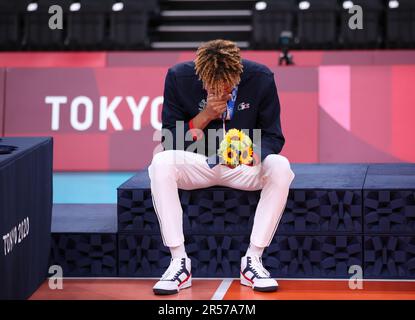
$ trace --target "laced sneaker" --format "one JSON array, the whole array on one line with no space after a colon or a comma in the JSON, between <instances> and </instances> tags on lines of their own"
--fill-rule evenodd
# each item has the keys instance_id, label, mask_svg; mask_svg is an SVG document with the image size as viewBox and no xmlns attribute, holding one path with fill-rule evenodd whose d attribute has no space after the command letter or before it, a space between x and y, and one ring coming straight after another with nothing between
<instances>
[{"instance_id":1,"label":"laced sneaker","mask_svg":"<svg viewBox=\"0 0 415 320\"><path fill-rule=\"evenodd\" d=\"M172 258L169 266L163 274L158 282L153 286L153 292L157 295L168 295L178 293L180 289L182 289L190 287L192 278L191 275L191 262L190 258Z\"/></svg>"},{"instance_id":2,"label":"laced sneaker","mask_svg":"<svg viewBox=\"0 0 415 320\"><path fill-rule=\"evenodd\" d=\"M243 285L252 287L254 291L269 292L273 292L278 290L278 284L276 280L271 278L269 271L264 268L262 264L262 258L258 256L243 256L241 260L240 282Z\"/></svg>"}]
</instances>

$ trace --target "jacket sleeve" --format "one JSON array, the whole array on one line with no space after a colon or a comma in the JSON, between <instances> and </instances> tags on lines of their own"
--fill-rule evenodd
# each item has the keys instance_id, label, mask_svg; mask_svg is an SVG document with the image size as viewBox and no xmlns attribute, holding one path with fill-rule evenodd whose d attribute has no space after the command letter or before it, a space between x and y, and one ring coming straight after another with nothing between
<instances>
[{"instance_id":1,"label":"jacket sleeve","mask_svg":"<svg viewBox=\"0 0 415 320\"><path fill-rule=\"evenodd\" d=\"M176 149L185 150L193 142L191 139L185 140L186 134L189 130L189 116L180 103L177 96L177 81L174 72L170 69L169 69L166 76L163 96L164 96L162 111L162 143L164 150ZM178 134L176 136L176 130Z\"/></svg>"},{"instance_id":2,"label":"jacket sleeve","mask_svg":"<svg viewBox=\"0 0 415 320\"><path fill-rule=\"evenodd\" d=\"M268 154L279 154L285 144L285 139L282 132L280 118L280 104L276 86L273 74L267 77L266 89L263 97L260 103L257 128L261 130L261 148L259 153L261 162L262 162Z\"/></svg>"}]
</instances>

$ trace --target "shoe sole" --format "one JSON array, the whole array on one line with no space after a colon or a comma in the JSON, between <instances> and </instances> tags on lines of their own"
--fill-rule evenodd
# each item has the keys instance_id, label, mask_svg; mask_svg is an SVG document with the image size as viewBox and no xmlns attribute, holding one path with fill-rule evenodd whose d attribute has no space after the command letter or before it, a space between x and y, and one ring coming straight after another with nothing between
<instances>
[{"instance_id":1,"label":"shoe sole","mask_svg":"<svg viewBox=\"0 0 415 320\"><path fill-rule=\"evenodd\" d=\"M175 290L171 290L157 289L153 289L154 294L157 295L170 295L178 293L180 291Z\"/></svg>"},{"instance_id":2,"label":"shoe sole","mask_svg":"<svg viewBox=\"0 0 415 320\"><path fill-rule=\"evenodd\" d=\"M191 279L189 279L178 289L173 290L161 289L157 288L153 288L153 291L155 295L170 295L179 293L180 290L183 289L191 287Z\"/></svg>"},{"instance_id":3,"label":"shoe sole","mask_svg":"<svg viewBox=\"0 0 415 320\"><path fill-rule=\"evenodd\" d=\"M262 292L274 292L278 291L278 287L276 286L272 286L270 287L253 287L254 292L255 291Z\"/></svg>"},{"instance_id":4,"label":"shoe sole","mask_svg":"<svg viewBox=\"0 0 415 320\"><path fill-rule=\"evenodd\" d=\"M256 287L250 282L241 275L240 279L240 283L245 286L251 287L254 291L263 292L274 292L278 291L278 286L260 287Z\"/></svg>"}]
</instances>

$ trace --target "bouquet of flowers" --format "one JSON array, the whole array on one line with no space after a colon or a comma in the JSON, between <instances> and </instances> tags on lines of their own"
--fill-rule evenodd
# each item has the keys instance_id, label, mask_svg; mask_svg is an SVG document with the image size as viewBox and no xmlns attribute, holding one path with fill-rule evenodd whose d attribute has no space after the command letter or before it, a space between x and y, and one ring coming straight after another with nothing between
<instances>
[{"instance_id":1,"label":"bouquet of flowers","mask_svg":"<svg viewBox=\"0 0 415 320\"><path fill-rule=\"evenodd\" d=\"M221 159L223 163L229 166L235 167L241 164L251 165L253 158L253 145L252 141L249 136L242 131L237 129L230 129L225 135L223 140L221 142L218 150L218 154Z\"/></svg>"}]
</instances>

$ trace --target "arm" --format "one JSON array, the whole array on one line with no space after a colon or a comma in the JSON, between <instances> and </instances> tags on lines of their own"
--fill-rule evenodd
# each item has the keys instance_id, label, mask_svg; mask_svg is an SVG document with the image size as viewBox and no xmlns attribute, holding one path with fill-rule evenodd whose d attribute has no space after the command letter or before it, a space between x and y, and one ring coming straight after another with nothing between
<instances>
[{"instance_id":1,"label":"arm","mask_svg":"<svg viewBox=\"0 0 415 320\"><path fill-rule=\"evenodd\" d=\"M197 128L203 130L209 123L212 119L210 119L205 110L204 110L200 112L200 113L190 120L190 126L193 130L193 128Z\"/></svg>"},{"instance_id":2,"label":"arm","mask_svg":"<svg viewBox=\"0 0 415 320\"><path fill-rule=\"evenodd\" d=\"M165 150L172 149L186 150L189 145L194 141L203 138L203 130L213 119L220 118L222 114L226 109L226 101L232 96L229 94L225 94L220 97L210 94L208 96L206 108L203 110L193 118L189 120L189 116L180 103L176 95L177 85L177 81L174 73L169 69L166 76L164 90L164 97L162 113L162 129L163 131L168 130L173 136L170 144L166 137L169 133L162 132L162 143ZM179 131L184 130L183 142L176 140L176 131ZM189 129L191 134L191 139L186 140L184 138Z\"/></svg>"},{"instance_id":3,"label":"arm","mask_svg":"<svg viewBox=\"0 0 415 320\"><path fill-rule=\"evenodd\" d=\"M196 116L190 121L190 128L197 128L203 130L209 123L211 121L218 118L221 118L223 113L226 109L226 105L227 101L231 98L231 94L227 94L225 93L222 97L218 97L213 94L208 94L207 101L207 105L205 109L204 109Z\"/></svg>"},{"instance_id":4,"label":"arm","mask_svg":"<svg viewBox=\"0 0 415 320\"><path fill-rule=\"evenodd\" d=\"M266 77L269 79L265 93L259 107L259 111L257 123L257 128L261 130L261 145L260 160L263 161L268 154L278 154L282 149L285 143L285 139L282 132L280 120L280 104L273 74Z\"/></svg>"}]
</instances>

